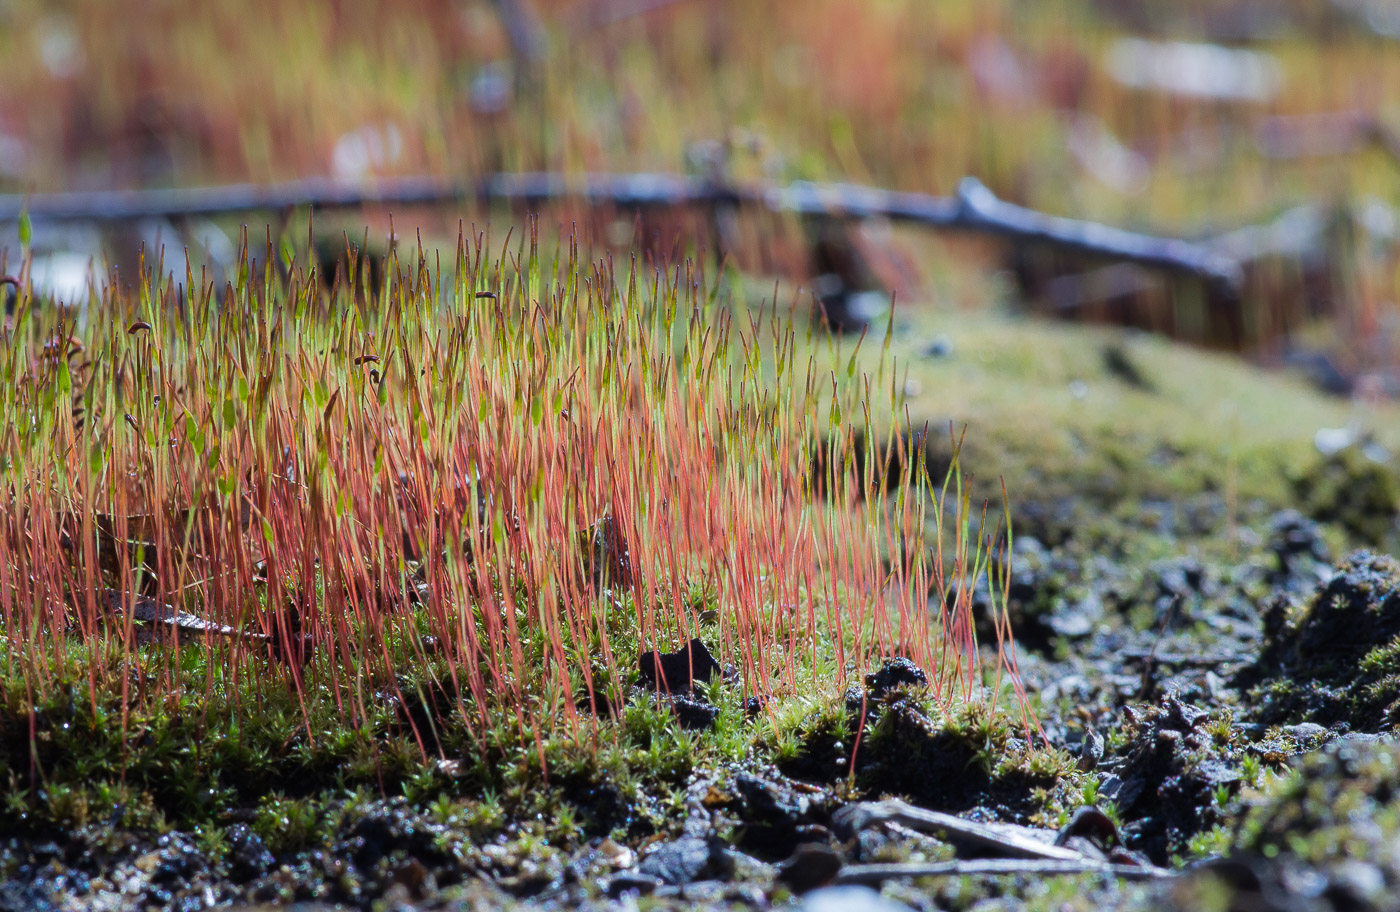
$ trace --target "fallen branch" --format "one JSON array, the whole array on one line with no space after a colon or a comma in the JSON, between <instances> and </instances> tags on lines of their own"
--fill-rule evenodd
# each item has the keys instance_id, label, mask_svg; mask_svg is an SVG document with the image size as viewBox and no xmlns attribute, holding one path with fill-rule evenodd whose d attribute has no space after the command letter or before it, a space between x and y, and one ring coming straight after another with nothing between
<instances>
[{"instance_id":1,"label":"fallen branch","mask_svg":"<svg viewBox=\"0 0 1400 912\"><path fill-rule=\"evenodd\" d=\"M543 28L533 8L527 0L494 0L496 8L517 60L525 64L534 64L542 57L545 43L545 36Z\"/></svg>"},{"instance_id":2,"label":"fallen branch","mask_svg":"<svg viewBox=\"0 0 1400 912\"><path fill-rule=\"evenodd\" d=\"M882 217L937 228L992 234L1023 243L1039 243L1105 259L1134 262L1172 272L1185 273L1235 289L1243 279L1238 262L1191 241L1140 234L1088 221L1052 216L1002 201L975 178L965 178L959 186L957 197L947 198L839 184L794 183L786 187L771 189L765 199L771 208L809 215L840 214L855 218Z\"/></svg>"},{"instance_id":3,"label":"fallen branch","mask_svg":"<svg viewBox=\"0 0 1400 912\"><path fill-rule=\"evenodd\" d=\"M1169 871L1154 867L1117 864L1080 860L978 859L952 862L854 865L843 867L836 876L835 883L839 885L862 885L877 886L889 880L908 878L949 876L984 876L1017 875L1044 877L1074 875L1099 874L1127 880L1151 880L1172 877Z\"/></svg>"},{"instance_id":4,"label":"fallen branch","mask_svg":"<svg viewBox=\"0 0 1400 912\"><path fill-rule=\"evenodd\" d=\"M810 217L861 219L880 217L937 229L992 234L1017 242L1053 246L1105 260L1134 262L1169 272L1184 274L1236 291L1243 277L1238 261L1203 244L1130 232L1093 222L1052 216L1002 201L976 179L965 179L953 198L842 184L796 182L787 185L721 183L697 177L651 173L571 176L557 173L494 174L474 183L422 177L395 178L362 185L319 177L269 185L246 184L182 189L0 196L0 221L15 221L24 210L35 220L125 221L164 217L214 216L261 210L276 211L308 206L319 209L448 204L470 200L535 205L565 200L626 209L663 207L748 205Z\"/></svg>"},{"instance_id":5,"label":"fallen branch","mask_svg":"<svg viewBox=\"0 0 1400 912\"><path fill-rule=\"evenodd\" d=\"M1086 859L1080 852L1036 838L1016 826L978 823L948 814L915 807L897 799L889 799L881 802L861 802L845 806L836 812L834 821L844 835L852 835L870 827L886 823L896 823L914 830L942 834L945 839L962 843L980 850L1014 858L1083 863Z\"/></svg>"},{"instance_id":6,"label":"fallen branch","mask_svg":"<svg viewBox=\"0 0 1400 912\"><path fill-rule=\"evenodd\" d=\"M677 4L683 0L619 0L619 2L587 3L578 3L571 12L569 18L573 28L595 29L613 25L626 20L656 12Z\"/></svg>"},{"instance_id":7,"label":"fallen branch","mask_svg":"<svg viewBox=\"0 0 1400 912\"><path fill-rule=\"evenodd\" d=\"M351 208L376 205L429 205L455 201L464 197L463 186L434 178L397 178L367 186L326 178L311 178L266 185L240 184L174 189L83 192L0 196L0 221L14 221L26 210L35 221L135 221L150 218L176 218L226 215L256 211L276 211L306 206L322 209Z\"/></svg>"},{"instance_id":8,"label":"fallen branch","mask_svg":"<svg viewBox=\"0 0 1400 912\"><path fill-rule=\"evenodd\" d=\"M142 643L161 640L169 635L212 636L229 639L241 639L252 642L270 642L271 638L264 633L243 631L230 626L211 621L148 597L137 595L126 595L117 590L107 589L99 594L99 604L108 616L117 620L122 620L124 603L130 602L132 621L138 626L137 641Z\"/></svg>"}]
</instances>

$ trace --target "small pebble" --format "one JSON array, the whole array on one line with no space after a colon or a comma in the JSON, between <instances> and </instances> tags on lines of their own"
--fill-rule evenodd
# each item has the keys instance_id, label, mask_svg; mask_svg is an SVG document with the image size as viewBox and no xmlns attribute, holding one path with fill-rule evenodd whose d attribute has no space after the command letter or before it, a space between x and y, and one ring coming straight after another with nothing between
<instances>
[{"instance_id":1,"label":"small pebble","mask_svg":"<svg viewBox=\"0 0 1400 912\"><path fill-rule=\"evenodd\" d=\"M924 358L943 358L950 357L954 352L954 345L952 340L947 334L939 334L924 347L921 353Z\"/></svg>"}]
</instances>

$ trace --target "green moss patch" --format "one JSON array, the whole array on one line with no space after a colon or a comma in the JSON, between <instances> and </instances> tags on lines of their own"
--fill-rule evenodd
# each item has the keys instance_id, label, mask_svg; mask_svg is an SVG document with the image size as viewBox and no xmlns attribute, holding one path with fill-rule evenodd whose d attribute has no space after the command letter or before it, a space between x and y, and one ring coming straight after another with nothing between
<instances>
[{"instance_id":1,"label":"green moss patch","mask_svg":"<svg viewBox=\"0 0 1400 912\"><path fill-rule=\"evenodd\" d=\"M1352 446L1319 460L1295 477L1293 483L1300 509L1317 520L1337 524L1359 541L1374 546L1384 545L1397 531L1397 521L1400 517L1400 478L1392 467L1369 458L1360 448Z\"/></svg>"},{"instance_id":2,"label":"green moss patch","mask_svg":"<svg viewBox=\"0 0 1400 912\"><path fill-rule=\"evenodd\" d=\"M1265 645L1257 665L1245 673L1244 681L1253 683L1252 695L1263 722L1309 721L1369 731L1392 728L1400 718L1400 560L1365 550L1353 553L1336 566L1334 574L1299 607L1282 596L1276 597L1265 611Z\"/></svg>"},{"instance_id":3,"label":"green moss patch","mask_svg":"<svg viewBox=\"0 0 1400 912\"><path fill-rule=\"evenodd\" d=\"M825 705L805 716L791 734L795 740L777 752L778 767L787 775L804 780L829 783L843 782L865 797L902 796L931 809L965 811L980 808L1014 820L1056 819L1075 777L1072 763L1064 753L1038 745L1022 721L999 709L972 702L947 710L934 701L926 687L905 684L884 690L872 674L867 690L850 689L841 702Z\"/></svg>"}]
</instances>

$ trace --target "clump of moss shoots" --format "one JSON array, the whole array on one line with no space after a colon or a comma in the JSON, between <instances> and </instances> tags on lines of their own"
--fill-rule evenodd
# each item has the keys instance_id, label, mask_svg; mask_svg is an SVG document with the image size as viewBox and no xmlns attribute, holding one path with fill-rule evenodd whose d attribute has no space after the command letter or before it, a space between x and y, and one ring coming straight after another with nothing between
<instances>
[{"instance_id":1,"label":"clump of moss shoots","mask_svg":"<svg viewBox=\"0 0 1400 912\"><path fill-rule=\"evenodd\" d=\"M1390 556L1361 549L1339 563L1328 580L1318 586L1304 605L1294 605L1283 595L1276 596L1266 609L1264 651L1245 679L1258 682L1255 691L1265 721L1309 721L1373 732L1379 726L1393 726L1400 718L1400 563Z\"/></svg>"},{"instance_id":2,"label":"clump of moss shoots","mask_svg":"<svg viewBox=\"0 0 1400 912\"><path fill-rule=\"evenodd\" d=\"M5 333L0 400L5 432L0 525L0 769L5 770L4 827L33 832L103 823L155 829L225 824L236 809L258 808L266 839L300 844L345 815L343 796L405 795L416 802L448 801L440 816L501 825L501 808L564 814L563 831L643 833L668 825L668 802L698 763L748 759L782 703L838 694L846 676L897 653L928 669L930 694L947 707L987 698L971 620L969 595L999 542L975 531L955 473L934 483L913 459L898 486L877 485L848 459L815 485L809 456L818 438L855 433L894 411L890 364L858 376L855 359L825 363L793 331L707 291L687 265L666 270L588 260L575 242L546 255L534 233L492 257L485 236L464 236L447 268L421 251L391 254L377 289L353 255L331 290L284 245L287 270L277 272L244 241L238 280L220 289L153 269L137 293L109 292L75 311L45 307L24 291ZM673 649L697 637L723 668L705 684L640 680L638 654ZM708 705L691 727L683 699ZM928 591L951 592L944 609L930 608Z\"/></svg>"}]
</instances>

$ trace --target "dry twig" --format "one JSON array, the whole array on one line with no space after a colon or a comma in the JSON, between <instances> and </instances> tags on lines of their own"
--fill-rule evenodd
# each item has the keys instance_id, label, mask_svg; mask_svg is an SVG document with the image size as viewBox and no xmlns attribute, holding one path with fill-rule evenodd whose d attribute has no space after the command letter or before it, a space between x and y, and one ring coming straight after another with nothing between
<instances>
[{"instance_id":1,"label":"dry twig","mask_svg":"<svg viewBox=\"0 0 1400 912\"><path fill-rule=\"evenodd\" d=\"M1127 880L1150 880L1170 877L1171 873L1161 868L1096 862L1091 860L1010 859L978 859L952 862L854 865L845 867L836 875L835 883L842 885L877 885L892 879L945 876L983 876L1018 875L1042 877L1093 874L1101 874Z\"/></svg>"},{"instance_id":2,"label":"dry twig","mask_svg":"<svg viewBox=\"0 0 1400 912\"><path fill-rule=\"evenodd\" d=\"M880 802L864 802L848 805L836 812L835 823L852 835L872 826L892 822L922 832L941 833L946 839L1009 857L1068 862L1082 862L1086 859L1081 853L1037 838L1024 828L1003 824L986 824L968 820L944 813L922 809L896 799L890 799Z\"/></svg>"}]
</instances>

